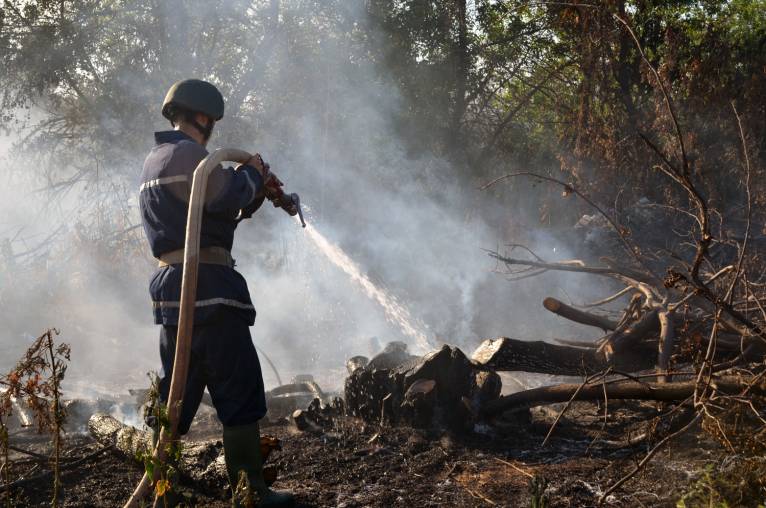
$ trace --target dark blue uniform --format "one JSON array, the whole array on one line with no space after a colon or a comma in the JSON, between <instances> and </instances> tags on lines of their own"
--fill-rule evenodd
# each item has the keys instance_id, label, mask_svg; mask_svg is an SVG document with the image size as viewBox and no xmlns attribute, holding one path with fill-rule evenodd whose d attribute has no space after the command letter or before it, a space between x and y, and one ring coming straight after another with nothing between
<instances>
[{"instance_id":1,"label":"dark blue uniform","mask_svg":"<svg viewBox=\"0 0 766 508\"><path fill-rule=\"evenodd\" d=\"M259 362L248 328L254 323L255 312L244 277L231 267L217 264L200 264L195 309L190 367L179 428L181 435L186 433L197 410L206 385L224 426L253 424L266 414L264 390ZM204 147L180 131L155 132L156 144L146 159L141 176L140 207L144 229L153 255L157 258L172 251L183 249L189 196L194 168L208 153ZM252 215L263 202L263 179L254 167L243 165L236 169L218 167L210 174L201 229L200 248L218 247L231 251L235 229L239 221ZM161 402L167 401L174 356L181 285L182 265L175 264L159 268L152 277L150 286L155 322L161 325L160 350L163 370L159 385Z\"/></svg>"}]
</instances>

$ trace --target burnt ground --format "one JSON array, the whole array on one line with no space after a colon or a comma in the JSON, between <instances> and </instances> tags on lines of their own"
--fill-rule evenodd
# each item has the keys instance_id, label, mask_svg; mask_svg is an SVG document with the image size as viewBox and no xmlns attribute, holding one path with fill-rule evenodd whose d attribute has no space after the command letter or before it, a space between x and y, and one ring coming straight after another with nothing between
<instances>
[{"instance_id":1,"label":"burnt ground","mask_svg":"<svg viewBox=\"0 0 766 508\"><path fill-rule=\"evenodd\" d=\"M321 433L302 433L287 425L270 427L263 431L281 438L284 449L269 460L277 464L281 473L275 487L294 491L302 506L373 507L406 506L531 506L530 474L544 478L549 506L594 506L601 492L633 467L655 440L670 429L659 427L652 429L652 421L661 410L654 405L633 403L618 407L610 401L608 420L604 426L604 410L593 404L575 402L559 423L545 448L540 445L562 406L533 410L531 420L506 421L499 427L476 428L480 431L460 436L443 431L426 431L403 427L380 427L342 416ZM673 506L695 483L709 464L720 464L727 453L704 432L697 430L678 439L670 448L659 453L643 472L607 500L607 506ZM125 502L143 470L107 451L63 473L61 507L113 507ZM43 478L13 491L13 506L43 506L50 502L51 478ZM88 435L68 435L65 456L82 457L100 448ZM229 507L223 492L202 493L192 490L194 506ZM14 454L13 477L28 476L41 468L38 461ZM12 443L30 450L45 451L45 437L11 436ZM650 429L650 441L631 447L624 441ZM729 502L729 506L757 506L758 500L744 498Z\"/></svg>"}]
</instances>

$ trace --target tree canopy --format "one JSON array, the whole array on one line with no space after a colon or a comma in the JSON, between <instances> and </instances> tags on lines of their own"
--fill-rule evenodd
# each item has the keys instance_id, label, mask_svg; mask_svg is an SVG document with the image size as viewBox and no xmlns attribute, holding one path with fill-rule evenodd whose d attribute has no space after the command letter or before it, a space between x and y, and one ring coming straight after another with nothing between
<instances>
[{"instance_id":1,"label":"tree canopy","mask_svg":"<svg viewBox=\"0 0 766 508\"><path fill-rule=\"evenodd\" d=\"M671 125L660 89L645 62L652 64L672 96L697 172L726 174L737 162L737 131L731 104L740 110L756 167L763 167L766 112L766 5L763 0L703 1L635 1L581 2L370 0L366 2L275 0L262 1L144 0L5 0L0 11L0 44L4 129L27 132L23 145L57 161L48 171L51 184L92 178L103 165L126 169L146 147L147 126L161 126L158 103L170 84L189 75L209 79L220 87L227 99L226 121L220 124L220 135L232 144L263 143L276 153L299 154L305 136L359 137L359 129L364 129L364 147L347 147L353 156L385 160L391 149L380 141L394 136L403 144L403 157L414 161L428 153L449 162L460 176L476 184L513 167L544 167L547 172L560 173L597 195L606 187L641 188L641 193L662 195L662 178L649 167L660 162L647 140L670 157L679 157L672 146ZM724 201L738 190L736 182L707 190Z\"/></svg>"}]
</instances>

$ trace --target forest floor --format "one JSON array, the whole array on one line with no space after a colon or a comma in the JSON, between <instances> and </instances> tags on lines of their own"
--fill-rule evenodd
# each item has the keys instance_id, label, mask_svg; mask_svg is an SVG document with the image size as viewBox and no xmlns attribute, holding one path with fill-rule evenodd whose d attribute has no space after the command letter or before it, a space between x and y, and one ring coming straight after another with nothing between
<instances>
[{"instance_id":1,"label":"forest floor","mask_svg":"<svg viewBox=\"0 0 766 508\"><path fill-rule=\"evenodd\" d=\"M263 432L280 438L284 447L269 460L277 464L280 472L275 488L291 490L304 507L477 506L529 507L535 490L543 491L551 507L595 507L602 492L634 467L651 445L651 440L631 447L624 444L625 440L645 432L662 409L652 404L610 402L606 425L603 407L585 403L574 403L560 420L545 447L540 446L562 406L533 409L530 417L498 427L476 427L477 432L459 436L446 432L418 430L406 427L383 427L340 416L322 433L299 432L289 425L267 427ZM605 506L632 506L673 507L691 489L700 489L706 467L726 461L726 451L706 433L699 430L687 433L657 455L642 472L606 500ZM143 473L142 468L106 451L75 468L63 471L60 507L115 507L125 501ZM47 506L51 499L51 477L39 479L13 491L13 506ZM69 434L66 441L65 457L83 457L101 447L86 434ZM197 492L190 485L195 506L230 507L224 492ZM10 440L18 446L46 454L47 441L43 436L15 435ZM35 460L16 454L12 474L16 478L33 475L39 466ZM191 432L213 438L219 430L203 418ZM742 489L744 497L727 506L757 506ZM532 484L531 478L536 477L537 490ZM692 501L685 506L699 506Z\"/></svg>"}]
</instances>

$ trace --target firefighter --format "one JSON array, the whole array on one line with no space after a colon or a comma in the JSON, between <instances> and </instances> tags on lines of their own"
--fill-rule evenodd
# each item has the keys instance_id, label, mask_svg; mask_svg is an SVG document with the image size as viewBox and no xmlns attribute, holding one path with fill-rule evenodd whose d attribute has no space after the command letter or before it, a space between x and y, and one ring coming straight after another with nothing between
<instances>
[{"instance_id":1,"label":"firefighter","mask_svg":"<svg viewBox=\"0 0 766 508\"><path fill-rule=\"evenodd\" d=\"M234 233L239 221L250 217L261 205L269 188L281 184L257 154L246 163L234 168L218 166L209 176L200 240L199 271L190 364L179 424L179 434L187 433L207 386L218 416L223 425L223 440L227 471L233 488L237 486L240 472L244 471L263 508L295 506L292 494L270 490L264 483L258 421L266 414L264 387L259 360L248 328L253 325L256 313L245 280L235 269L231 255ZM173 84L162 104L162 113L175 129L155 133L155 144L145 161L141 177L139 201L143 225L152 253L160 265L149 282L156 324L160 325L160 353L162 369L158 384L160 402L167 403L173 366L178 319L186 220L193 171L207 154L206 146L215 125L224 116L224 100L218 89L208 82L191 79Z\"/></svg>"}]
</instances>

